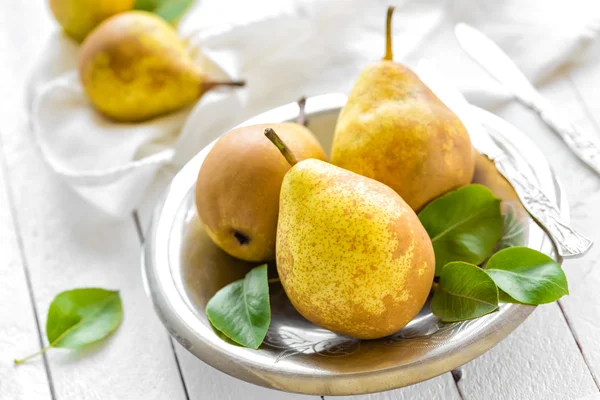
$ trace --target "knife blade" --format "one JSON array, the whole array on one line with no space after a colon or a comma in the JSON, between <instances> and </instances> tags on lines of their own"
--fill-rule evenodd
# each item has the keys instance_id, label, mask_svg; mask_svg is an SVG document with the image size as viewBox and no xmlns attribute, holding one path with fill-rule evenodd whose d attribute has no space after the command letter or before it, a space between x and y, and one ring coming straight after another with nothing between
<instances>
[{"instance_id":1,"label":"knife blade","mask_svg":"<svg viewBox=\"0 0 600 400\"><path fill-rule=\"evenodd\" d=\"M425 83L459 118L465 126L475 147L494 162L498 170L513 187L525 209L538 224L552 239L560 256L566 258L582 256L589 250L593 242L572 228L561 216L559 208L534 181L520 171L509 157L496 143L477 118L477 113L484 111L470 105L458 90L445 83L427 62L422 61L418 64L417 74ZM518 130L514 126L498 117L495 117L494 122L500 125L501 130Z\"/></svg>"},{"instance_id":2,"label":"knife blade","mask_svg":"<svg viewBox=\"0 0 600 400\"><path fill-rule=\"evenodd\" d=\"M539 114L542 120L558 134L574 154L589 166L596 173L600 174L600 143L589 135L577 129L566 114L555 107L535 89L531 83L502 49L480 31L464 23L460 23L455 26L455 36L462 49L489 74L511 92L522 103Z\"/></svg>"}]
</instances>

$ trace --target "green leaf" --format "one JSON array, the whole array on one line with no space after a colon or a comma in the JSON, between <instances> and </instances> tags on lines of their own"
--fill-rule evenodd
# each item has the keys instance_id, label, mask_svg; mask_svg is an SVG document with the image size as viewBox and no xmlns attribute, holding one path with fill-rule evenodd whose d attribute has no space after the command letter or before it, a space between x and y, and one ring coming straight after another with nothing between
<instances>
[{"instance_id":1,"label":"green leaf","mask_svg":"<svg viewBox=\"0 0 600 400\"><path fill-rule=\"evenodd\" d=\"M122 305L119 292L93 288L87 289L77 289L63 292L56 296L49 308L46 329L47 338L53 347L58 347L76 349L100 340L106 337L116 330L122 319Z\"/></svg>"},{"instance_id":2,"label":"green leaf","mask_svg":"<svg viewBox=\"0 0 600 400\"><path fill-rule=\"evenodd\" d=\"M519 203L517 200L511 201L504 200L503 204L507 210L503 214L503 231L502 236L497 245L494 252L496 252L502 249L515 246L522 246L525 241L525 222L519 219L517 209Z\"/></svg>"},{"instance_id":3,"label":"green leaf","mask_svg":"<svg viewBox=\"0 0 600 400\"><path fill-rule=\"evenodd\" d=\"M158 7L159 4L165 0L136 0L135 2L134 9L138 10L149 11L151 12Z\"/></svg>"},{"instance_id":4,"label":"green leaf","mask_svg":"<svg viewBox=\"0 0 600 400\"><path fill-rule=\"evenodd\" d=\"M425 207L419 214L419 218L427 231L432 241L436 260L436 277L440 274L442 267L450 262L462 261L474 264L479 264L486 260L493 251L502 234L503 221L500 209L500 200L486 187L476 184L472 184L447 194L435 200Z\"/></svg>"},{"instance_id":5,"label":"green leaf","mask_svg":"<svg viewBox=\"0 0 600 400\"><path fill-rule=\"evenodd\" d=\"M267 273L267 264L251 269L244 279L236 281L219 290L210 300L207 305L206 313L212 325L218 330L235 342L246 347L257 349L263 341L270 324L271 315L269 299L269 291Z\"/></svg>"},{"instance_id":6,"label":"green leaf","mask_svg":"<svg viewBox=\"0 0 600 400\"><path fill-rule=\"evenodd\" d=\"M123 317L122 304L119 292L96 288L85 288L66 291L57 295L52 302L47 315L46 334L50 344L39 352L20 360L15 360L15 363L19 364L54 347L77 349L89 344L102 340L114 332L120 324Z\"/></svg>"},{"instance_id":7,"label":"green leaf","mask_svg":"<svg viewBox=\"0 0 600 400\"><path fill-rule=\"evenodd\" d=\"M507 294L507 293L500 289L498 289L499 293L499 302L505 303L520 304L524 304L514 299Z\"/></svg>"},{"instance_id":8,"label":"green leaf","mask_svg":"<svg viewBox=\"0 0 600 400\"><path fill-rule=\"evenodd\" d=\"M526 247L512 247L500 251L492 256L486 265L486 270L497 286L518 302L533 305L543 304L552 302L569 293L566 277L560 265L547 255Z\"/></svg>"},{"instance_id":9,"label":"green leaf","mask_svg":"<svg viewBox=\"0 0 600 400\"><path fill-rule=\"evenodd\" d=\"M147 11L154 13L170 23L174 23L179 20L194 1L195 0L136 0L135 9Z\"/></svg>"},{"instance_id":10,"label":"green leaf","mask_svg":"<svg viewBox=\"0 0 600 400\"><path fill-rule=\"evenodd\" d=\"M485 271L475 265L463 262L451 262L444 266L441 272L438 286L434 293L431 303L431 312L445 322L454 322L477 318L490 313L498 309L498 290L493 280L487 275Z\"/></svg>"},{"instance_id":11,"label":"green leaf","mask_svg":"<svg viewBox=\"0 0 600 400\"><path fill-rule=\"evenodd\" d=\"M162 3L154 12L168 22L174 24L183 16L194 0L171 0L167 1L163 1Z\"/></svg>"}]
</instances>

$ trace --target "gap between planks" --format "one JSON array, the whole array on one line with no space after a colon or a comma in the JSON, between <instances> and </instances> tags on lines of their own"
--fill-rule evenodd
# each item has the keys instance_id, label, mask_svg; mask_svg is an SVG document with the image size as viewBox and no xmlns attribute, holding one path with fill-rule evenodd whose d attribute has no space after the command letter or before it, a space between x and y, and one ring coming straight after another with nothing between
<instances>
[{"instance_id":1,"label":"gap between planks","mask_svg":"<svg viewBox=\"0 0 600 400\"><path fill-rule=\"evenodd\" d=\"M455 369L451 371L450 371L459 397L461 400L465 399L458 384L460 380L461 380L463 375L462 366Z\"/></svg>"},{"instance_id":2,"label":"gap between planks","mask_svg":"<svg viewBox=\"0 0 600 400\"><path fill-rule=\"evenodd\" d=\"M37 333L39 348L40 350L44 348L44 341L34 292L27 260L25 254L24 246L23 242L12 190L11 180L6 162L4 151L4 146L2 136L0 133L0 167L5 180L5 187L11 220L17 242L22 267L24 272L29 298ZM52 400L57 400L50 368L46 353L41 353L42 359L51 397Z\"/></svg>"},{"instance_id":3,"label":"gap between planks","mask_svg":"<svg viewBox=\"0 0 600 400\"><path fill-rule=\"evenodd\" d=\"M179 358L176 351L174 346L173 339L167 331L167 335L169 336L169 341L174 358L183 388L186 400L190 400L187 386L184 378ZM137 210L134 210L132 214L133 221L136 229L141 246L143 246L145 238L144 233L142 228Z\"/></svg>"},{"instance_id":4,"label":"gap between planks","mask_svg":"<svg viewBox=\"0 0 600 400\"><path fill-rule=\"evenodd\" d=\"M590 362L583 349L579 339L566 312L565 311L561 300L559 298L557 304L568 328L574 340L586 366L599 392L600 392L600 383L595 375ZM566 79L567 85L573 92L578 104L581 108L586 118L597 133L600 133L600 127L591 112L570 73L568 73Z\"/></svg>"},{"instance_id":5,"label":"gap between planks","mask_svg":"<svg viewBox=\"0 0 600 400\"><path fill-rule=\"evenodd\" d=\"M600 392L600 384L595 376L590 363L583 349L576 333L573 328L569 318L565 312L563 308L562 302L558 299L557 304L563 317L568 328L575 342L577 347L588 370L599 392Z\"/></svg>"}]
</instances>

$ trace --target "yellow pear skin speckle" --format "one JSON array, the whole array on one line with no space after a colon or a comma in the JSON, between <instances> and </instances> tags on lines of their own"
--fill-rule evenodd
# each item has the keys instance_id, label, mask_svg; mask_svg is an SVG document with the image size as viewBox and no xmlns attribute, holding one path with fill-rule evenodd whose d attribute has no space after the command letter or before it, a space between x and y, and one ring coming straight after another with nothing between
<instances>
[{"instance_id":1,"label":"yellow pear skin speckle","mask_svg":"<svg viewBox=\"0 0 600 400\"><path fill-rule=\"evenodd\" d=\"M135 0L49 0L50 8L54 16L67 34L78 42L80 42L99 24L104 20L116 14L133 9Z\"/></svg>"},{"instance_id":2,"label":"yellow pear skin speckle","mask_svg":"<svg viewBox=\"0 0 600 400\"><path fill-rule=\"evenodd\" d=\"M447 192L470 183L473 175L475 158L468 133L461 122L409 68L392 61L390 37L391 12L388 12L388 52L383 60L370 64L361 72L337 121L331 155L331 162L336 165L384 183L396 191L415 211L419 211L429 202Z\"/></svg>"},{"instance_id":3,"label":"yellow pear skin speckle","mask_svg":"<svg viewBox=\"0 0 600 400\"><path fill-rule=\"evenodd\" d=\"M306 160L298 163L286 174L281 190L276 252L277 266L282 285L295 308L307 319L320 326L338 333L364 339L380 338L398 331L416 316L427 299L433 280L435 264L431 241L413 210L391 189L381 183L318 160Z\"/></svg>"},{"instance_id":4,"label":"yellow pear skin speckle","mask_svg":"<svg viewBox=\"0 0 600 400\"><path fill-rule=\"evenodd\" d=\"M82 46L79 57L78 64L80 79L88 97L95 107L107 116L117 121L130 122L142 121L180 109L195 102L208 90L219 85L230 85L241 86L243 82L213 82L194 63L189 55L188 50L173 28L162 19L150 13L141 11L131 11L114 16L105 21L87 37Z\"/></svg>"}]
</instances>

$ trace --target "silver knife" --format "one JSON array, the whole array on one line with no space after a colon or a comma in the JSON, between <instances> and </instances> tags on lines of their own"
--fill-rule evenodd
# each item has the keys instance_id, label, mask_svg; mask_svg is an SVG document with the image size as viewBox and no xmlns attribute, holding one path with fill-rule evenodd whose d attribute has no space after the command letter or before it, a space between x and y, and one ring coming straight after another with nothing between
<instances>
[{"instance_id":1,"label":"silver knife","mask_svg":"<svg viewBox=\"0 0 600 400\"><path fill-rule=\"evenodd\" d=\"M560 136L570 149L576 155L597 173L600 174L600 143L585 133L578 131L567 115L560 111L538 92L510 58L490 39L476 29L464 23L460 23L455 26L455 35L460 45L467 54L481 66L494 78L504 86L519 100L525 105L538 113L543 121L548 125Z\"/></svg>"},{"instance_id":2,"label":"silver knife","mask_svg":"<svg viewBox=\"0 0 600 400\"><path fill-rule=\"evenodd\" d=\"M519 170L496 143L479 121L477 117L478 113L489 113L470 105L458 90L450 86L439 77L426 61L421 61L417 67L417 74L430 88L462 121L470 135L474 146L494 162L498 170L514 188L526 210L531 216L549 235L553 240L559 254L564 258L581 256L586 254L593 242L578 232L562 219L558 206L551 200L537 184ZM504 130L518 130L514 126L498 117L494 117L494 121Z\"/></svg>"}]
</instances>

